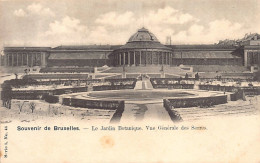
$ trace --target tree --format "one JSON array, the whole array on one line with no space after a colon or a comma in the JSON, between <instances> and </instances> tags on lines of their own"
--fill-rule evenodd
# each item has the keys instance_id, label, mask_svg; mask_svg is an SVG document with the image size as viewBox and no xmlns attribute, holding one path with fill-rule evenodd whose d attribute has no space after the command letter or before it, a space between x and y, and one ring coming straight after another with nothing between
<instances>
[{"instance_id":1,"label":"tree","mask_svg":"<svg viewBox=\"0 0 260 163\"><path fill-rule=\"evenodd\" d=\"M199 80L199 76L198 71L195 75L195 80Z\"/></svg>"},{"instance_id":2,"label":"tree","mask_svg":"<svg viewBox=\"0 0 260 163\"><path fill-rule=\"evenodd\" d=\"M15 79L18 79L18 74L17 73L13 74L15 75Z\"/></svg>"},{"instance_id":3,"label":"tree","mask_svg":"<svg viewBox=\"0 0 260 163\"><path fill-rule=\"evenodd\" d=\"M30 102L32 103L29 103L29 108L31 109L32 113L33 113L36 108L36 104L34 102Z\"/></svg>"},{"instance_id":4,"label":"tree","mask_svg":"<svg viewBox=\"0 0 260 163\"><path fill-rule=\"evenodd\" d=\"M187 73L185 75L185 79L188 79L189 77Z\"/></svg>"},{"instance_id":5,"label":"tree","mask_svg":"<svg viewBox=\"0 0 260 163\"><path fill-rule=\"evenodd\" d=\"M1 95L1 99L3 103L3 106L7 108L11 109L11 105L12 93L12 89L9 81L5 81L1 86L2 88Z\"/></svg>"},{"instance_id":6,"label":"tree","mask_svg":"<svg viewBox=\"0 0 260 163\"><path fill-rule=\"evenodd\" d=\"M23 100L23 103L19 102L17 105L19 109L19 113L21 113L23 106L25 102Z\"/></svg>"},{"instance_id":7,"label":"tree","mask_svg":"<svg viewBox=\"0 0 260 163\"><path fill-rule=\"evenodd\" d=\"M254 80L256 81L260 81L260 69L255 73L254 74Z\"/></svg>"}]
</instances>

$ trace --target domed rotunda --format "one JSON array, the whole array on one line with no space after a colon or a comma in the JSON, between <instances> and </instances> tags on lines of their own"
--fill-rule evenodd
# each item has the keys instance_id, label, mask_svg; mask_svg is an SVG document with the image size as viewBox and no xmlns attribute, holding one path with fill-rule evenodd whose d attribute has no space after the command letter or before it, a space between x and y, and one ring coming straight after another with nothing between
<instances>
[{"instance_id":1,"label":"domed rotunda","mask_svg":"<svg viewBox=\"0 0 260 163\"><path fill-rule=\"evenodd\" d=\"M153 34L143 27L143 28L139 29L136 33L131 36L127 43L114 51L111 56L110 56L113 61L112 65L117 66L122 66L127 65L125 66L156 65L171 65L173 55L172 50L172 49L165 46L160 43L154 34Z\"/></svg>"}]
</instances>

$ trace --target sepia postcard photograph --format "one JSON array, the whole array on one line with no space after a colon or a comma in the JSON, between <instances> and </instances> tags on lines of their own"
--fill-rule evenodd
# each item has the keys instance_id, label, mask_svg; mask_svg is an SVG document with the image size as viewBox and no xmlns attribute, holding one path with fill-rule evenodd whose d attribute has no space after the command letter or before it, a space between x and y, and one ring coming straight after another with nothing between
<instances>
[{"instance_id":1,"label":"sepia postcard photograph","mask_svg":"<svg viewBox=\"0 0 260 163\"><path fill-rule=\"evenodd\" d=\"M131 163L184 163L189 162L222 163L260 163L260 0L88 0L0 0L0 163L102 163L106 162Z\"/></svg>"}]
</instances>

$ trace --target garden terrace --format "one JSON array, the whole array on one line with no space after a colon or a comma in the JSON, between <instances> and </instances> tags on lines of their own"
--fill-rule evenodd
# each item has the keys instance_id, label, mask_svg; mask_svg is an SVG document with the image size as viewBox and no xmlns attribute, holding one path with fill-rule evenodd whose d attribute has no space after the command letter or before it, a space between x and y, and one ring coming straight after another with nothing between
<instances>
[{"instance_id":1,"label":"garden terrace","mask_svg":"<svg viewBox=\"0 0 260 163\"><path fill-rule=\"evenodd\" d=\"M188 79L186 80L187 79L173 78L150 78L150 80L153 86L158 85L163 85L167 86L165 85L181 84L190 84L194 85L194 83L195 79L193 78Z\"/></svg>"},{"instance_id":2,"label":"garden terrace","mask_svg":"<svg viewBox=\"0 0 260 163\"><path fill-rule=\"evenodd\" d=\"M89 74L75 74L71 73L73 74L32 74L26 75L22 78L31 78L37 80L49 80L47 79L54 80L63 80L68 79L66 80L77 79L87 79L89 76Z\"/></svg>"},{"instance_id":3,"label":"garden terrace","mask_svg":"<svg viewBox=\"0 0 260 163\"><path fill-rule=\"evenodd\" d=\"M224 78L231 78L246 79L253 79L253 73L221 73L221 76Z\"/></svg>"},{"instance_id":4,"label":"garden terrace","mask_svg":"<svg viewBox=\"0 0 260 163\"><path fill-rule=\"evenodd\" d=\"M30 100L41 99L45 95L58 95L74 93L79 92L86 92L90 90L98 91L105 90L111 90L128 89L132 89L134 88L136 83L136 79L108 79L104 80L95 80L92 82L89 80L84 82L86 82L83 86L79 84L77 85L70 85L66 86L62 85L51 85L47 86L41 85L23 85L19 87L21 88L13 88L13 91L11 88L3 91L7 91L10 92L9 97L11 99L23 99ZM79 81L75 81L76 84Z\"/></svg>"},{"instance_id":5,"label":"garden terrace","mask_svg":"<svg viewBox=\"0 0 260 163\"><path fill-rule=\"evenodd\" d=\"M71 67L73 68L69 67L48 67L44 68L41 68L40 71L42 73L90 73L94 72L94 68L90 67L79 68Z\"/></svg>"},{"instance_id":6,"label":"garden terrace","mask_svg":"<svg viewBox=\"0 0 260 163\"><path fill-rule=\"evenodd\" d=\"M147 74L152 72L155 73L161 73L162 66L160 64L159 66L155 65L151 66L152 65L144 67L142 66L136 67L134 66L130 67L125 67L125 72L128 73L138 73L143 74L147 73ZM167 73L173 74L184 75L187 71L180 69L182 68L176 67L164 66L164 72ZM113 67L107 70L103 71L103 73L122 73L123 71L123 67Z\"/></svg>"},{"instance_id":7,"label":"garden terrace","mask_svg":"<svg viewBox=\"0 0 260 163\"><path fill-rule=\"evenodd\" d=\"M193 71L196 72L218 72L216 71L221 72L246 72L250 71L245 67L244 66L226 65L190 65L193 67Z\"/></svg>"},{"instance_id":8,"label":"garden terrace","mask_svg":"<svg viewBox=\"0 0 260 163\"><path fill-rule=\"evenodd\" d=\"M122 74L118 75L114 75L108 76L104 79L122 79Z\"/></svg>"}]
</instances>

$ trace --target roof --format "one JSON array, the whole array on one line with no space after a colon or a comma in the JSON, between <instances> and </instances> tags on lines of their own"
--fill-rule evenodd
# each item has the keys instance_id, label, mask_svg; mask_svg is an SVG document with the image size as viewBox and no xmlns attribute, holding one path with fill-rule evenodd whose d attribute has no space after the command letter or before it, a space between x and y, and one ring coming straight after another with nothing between
<instances>
[{"instance_id":1,"label":"roof","mask_svg":"<svg viewBox=\"0 0 260 163\"><path fill-rule=\"evenodd\" d=\"M98 51L89 51L87 52L75 52L71 53L63 52L59 52L51 53L48 59L56 59L63 60L61 59L68 60L66 59L70 60L74 60L89 59L107 59L109 54L111 53L100 52Z\"/></svg>"},{"instance_id":2,"label":"roof","mask_svg":"<svg viewBox=\"0 0 260 163\"><path fill-rule=\"evenodd\" d=\"M144 28L139 29L138 32L137 32L130 37L128 41L128 42L139 41L150 41L159 42L155 35L147 30L147 29L143 27Z\"/></svg>"},{"instance_id":3,"label":"roof","mask_svg":"<svg viewBox=\"0 0 260 163\"><path fill-rule=\"evenodd\" d=\"M56 50L113 50L118 47L120 47L120 45L64 45L66 46L62 45L54 48L51 49Z\"/></svg>"},{"instance_id":4,"label":"roof","mask_svg":"<svg viewBox=\"0 0 260 163\"><path fill-rule=\"evenodd\" d=\"M230 51L210 51L206 52L200 51L196 52L192 51L193 52L186 52L178 53L174 53L174 57L177 58L197 58L206 59L210 58L210 59L227 58L240 58L240 57L233 55L232 54Z\"/></svg>"},{"instance_id":5,"label":"roof","mask_svg":"<svg viewBox=\"0 0 260 163\"><path fill-rule=\"evenodd\" d=\"M172 49L161 44L155 36L155 35L150 32L145 28L143 27L144 28L139 29L136 33L131 36L126 44L120 47L119 49L161 49L170 50Z\"/></svg>"},{"instance_id":6,"label":"roof","mask_svg":"<svg viewBox=\"0 0 260 163\"><path fill-rule=\"evenodd\" d=\"M39 51L47 51L51 49L51 47L4 47L4 50L7 51L18 51L16 50L23 51L31 51L33 50L36 51L34 50Z\"/></svg>"},{"instance_id":7,"label":"roof","mask_svg":"<svg viewBox=\"0 0 260 163\"><path fill-rule=\"evenodd\" d=\"M158 42L154 42L144 41L142 42L129 42L126 44L120 47L120 49L158 49L173 50L170 48L165 46Z\"/></svg>"},{"instance_id":8,"label":"roof","mask_svg":"<svg viewBox=\"0 0 260 163\"><path fill-rule=\"evenodd\" d=\"M230 45L226 45L210 44L201 44L197 45L195 44L193 45L166 45L166 46L171 48L175 50L233 50L237 48L236 46Z\"/></svg>"}]
</instances>

